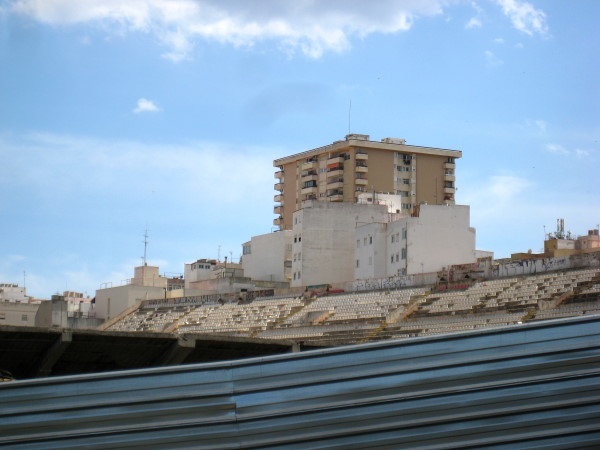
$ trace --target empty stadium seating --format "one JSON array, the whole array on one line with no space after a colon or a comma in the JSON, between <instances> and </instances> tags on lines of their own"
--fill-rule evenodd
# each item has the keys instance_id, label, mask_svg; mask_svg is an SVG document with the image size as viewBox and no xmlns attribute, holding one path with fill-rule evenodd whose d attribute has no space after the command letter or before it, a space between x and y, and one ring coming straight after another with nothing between
<instances>
[{"instance_id":1,"label":"empty stadium seating","mask_svg":"<svg viewBox=\"0 0 600 450\"><path fill-rule=\"evenodd\" d=\"M209 302L198 304L142 306L111 326L110 330L171 332L251 336L266 339L287 339L327 345L337 345L386 339L394 339L518 324L525 322L589 314L600 314L600 268L586 268L582 269L540 273L535 275L476 281L453 290L451 286L431 286L383 291L359 292L325 295L309 299L298 297L261 298L246 304Z\"/></svg>"}]
</instances>

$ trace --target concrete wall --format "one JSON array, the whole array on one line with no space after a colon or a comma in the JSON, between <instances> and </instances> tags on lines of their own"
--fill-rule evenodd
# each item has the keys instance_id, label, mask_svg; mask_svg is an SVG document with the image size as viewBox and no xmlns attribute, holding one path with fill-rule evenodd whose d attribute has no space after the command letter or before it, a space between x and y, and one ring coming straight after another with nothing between
<instances>
[{"instance_id":1,"label":"concrete wall","mask_svg":"<svg viewBox=\"0 0 600 450\"><path fill-rule=\"evenodd\" d=\"M131 281L131 284L141 286L145 286L165 288L167 287L167 278L163 277L159 275L159 267L155 266L149 266L141 266L135 267L134 272L134 277Z\"/></svg>"},{"instance_id":2,"label":"concrete wall","mask_svg":"<svg viewBox=\"0 0 600 450\"><path fill-rule=\"evenodd\" d=\"M39 303L4 302L0 302L0 325L23 326L36 326L35 320L38 309L40 305Z\"/></svg>"},{"instance_id":3,"label":"concrete wall","mask_svg":"<svg viewBox=\"0 0 600 450\"><path fill-rule=\"evenodd\" d=\"M387 223L373 223L361 226L356 229L355 242L355 279L361 279L385 277L387 275L386 268L386 260L388 252L386 247L387 231Z\"/></svg>"},{"instance_id":4,"label":"concrete wall","mask_svg":"<svg viewBox=\"0 0 600 450\"><path fill-rule=\"evenodd\" d=\"M388 217L387 208L382 205L360 205L348 203L335 203L312 201L305 208L294 213L292 253L296 255L296 261L292 261L292 287L344 282L354 280L355 258L355 230L357 225L375 222L386 222Z\"/></svg>"},{"instance_id":5,"label":"concrete wall","mask_svg":"<svg viewBox=\"0 0 600 450\"><path fill-rule=\"evenodd\" d=\"M140 301L150 299L161 298L165 298L165 289L159 287L128 285L125 285L116 287L96 290L96 317L107 320L117 315L129 307Z\"/></svg>"},{"instance_id":6,"label":"concrete wall","mask_svg":"<svg viewBox=\"0 0 600 450\"><path fill-rule=\"evenodd\" d=\"M244 272L244 276L254 280L275 281L282 282L289 281L289 277L290 267L286 272L285 263L286 260L291 262L291 258L292 230L283 230L275 232L252 237L250 242L244 245L244 254L242 260L242 265Z\"/></svg>"},{"instance_id":7,"label":"concrete wall","mask_svg":"<svg viewBox=\"0 0 600 450\"><path fill-rule=\"evenodd\" d=\"M356 248L355 279L362 279L400 276L405 275L436 272L454 264L468 264L476 262L475 239L475 230L469 226L469 206L420 205L418 217L404 217L386 224L369 224L358 227L356 231Z\"/></svg>"},{"instance_id":8,"label":"concrete wall","mask_svg":"<svg viewBox=\"0 0 600 450\"><path fill-rule=\"evenodd\" d=\"M450 265L472 263L476 261L475 252L475 229L469 226L469 206L460 205L450 206L428 205L420 205L419 217L406 218L407 236L407 274L434 272ZM402 219L397 224L401 226Z\"/></svg>"},{"instance_id":9,"label":"concrete wall","mask_svg":"<svg viewBox=\"0 0 600 450\"><path fill-rule=\"evenodd\" d=\"M29 297L26 296L26 287L20 287L16 284L4 283L0 283L0 301L26 302L27 302Z\"/></svg>"}]
</instances>

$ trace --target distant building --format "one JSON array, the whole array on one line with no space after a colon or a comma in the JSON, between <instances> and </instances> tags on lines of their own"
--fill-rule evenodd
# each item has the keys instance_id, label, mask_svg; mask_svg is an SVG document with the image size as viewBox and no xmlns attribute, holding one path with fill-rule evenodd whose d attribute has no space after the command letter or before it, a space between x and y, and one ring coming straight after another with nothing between
<instances>
[{"instance_id":1,"label":"distant building","mask_svg":"<svg viewBox=\"0 0 600 450\"><path fill-rule=\"evenodd\" d=\"M526 253L512 253L510 258L519 260L524 259L531 259L568 256L577 255L600 251L600 236L599 229L589 229L587 235L579 236L574 235L569 231L565 231L565 224L564 219L557 219L557 227L556 231L547 234L544 241L544 252L536 254L530 250Z\"/></svg>"},{"instance_id":2,"label":"distant building","mask_svg":"<svg viewBox=\"0 0 600 450\"><path fill-rule=\"evenodd\" d=\"M0 302L28 302L30 298L26 294L26 288L18 286L18 284L6 283L0 283Z\"/></svg>"},{"instance_id":3,"label":"distant building","mask_svg":"<svg viewBox=\"0 0 600 450\"><path fill-rule=\"evenodd\" d=\"M256 280L286 282L290 282L291 278L292 264L292 230L282 230L280 231L252 237L251 240L243 244L242 266L244 270L244 276Z\"/></svg>"},{"instance_id":4,"label":"distant building","mask_svg":"<svg viewBox=\"0 0 600 450\"><path fill-rule=\"evenodd\" d=\"M39 326L38 312L42 304L48 303L47 300L34 299L26 294L26 288L22 287L17 284L7 283L0 283L0 325L21 326Z\"/></svg>"},{"instance_id":5,"label":"distant building","mask_svg":"<svg viewBox=\"0 0 600 450\"><path fill-rule=\"evenodd\" d=\"M469 206L457 205L448 206L432 205L418 205L411 216L407 216L385 223L368 223L357 227L355 241L355 279L365 279L435 272L446 269L451 265L475 263L478 255L475 249L476 234L474 228L470 227Z\"/></svg>"},{"instance_id":6,"label":"distant building","mask_svg":"<svg viewBox=\"0 0 600 450\"><path fill-rule=\"evenodd\" d=\"M380 205L348 203L335 203L315 201L309 201L304 203L304 208L294 212L292 220L293 231L292 254L292 275L290 283L292 287L340 283L354 280L355 240L357 226L373 223L386 223L389 219L388 208L384 205Z\"/></svg>"},{"instance_id":7,"label":"distant building","mask_svg":"<svg viewBox=\"0 0 600 450\"><path fill-rule=\"evenodd\" d=\"M113 318L130 307L143 300L161 298L166 298L167 294L168 278L159 275L159 267L144 265L134 268L134 277L121 286L103 288L96 291L96 317L107 320Z\"/></svg>"},{"instance_id":8,"label":"distant building","mask_svg":"<svg viewBox=\"0 0 600 450\"><path fill-rule=\"evenodd\" d=\"M355 203L361 193L391 193L401 197L401 211L410 212L414 206L422 202L430 204L455 204L455 163L462 155L461 151L408 145L400 138L384 138L379 142L371 141L369 135L349 134L346 138L328 145L278 159L273 162L278 169L275 174L277 180L274 213L278 216L273 223L286 231L293 228L292 217L295 211L303 208L306 201L344 202Z\"/></svg>"}]
</instances>

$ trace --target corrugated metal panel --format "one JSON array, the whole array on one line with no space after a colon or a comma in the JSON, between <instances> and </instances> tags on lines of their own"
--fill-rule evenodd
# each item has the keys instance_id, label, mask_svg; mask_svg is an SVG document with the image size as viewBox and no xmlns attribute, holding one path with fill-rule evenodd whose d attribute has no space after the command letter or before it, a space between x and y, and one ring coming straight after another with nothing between
<instances>
[{"instance_id":1,"label":"corrugated metal panel","mask_svg":"<svg viewBox=\"0 0 600 450\"><path fill-rule=\"evenodd\" d=\"M499 447L511 448L600 446L600 316L522 325L516 327L379 343L230 362L1 383L0 443L15 448L170 448L179 447L202 448L432 448Z\"/></svg>"}]
</instances>

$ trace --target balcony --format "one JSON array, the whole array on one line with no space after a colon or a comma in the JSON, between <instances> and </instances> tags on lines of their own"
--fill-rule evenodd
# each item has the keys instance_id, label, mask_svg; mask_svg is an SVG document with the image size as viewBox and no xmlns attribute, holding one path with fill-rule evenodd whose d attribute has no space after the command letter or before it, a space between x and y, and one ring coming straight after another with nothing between
<instances>
[{"instance_id":1,"label":"balcony","mask_svg":"<svg viewBox=\"0 0 600 450\"><path fill-rule=\"evenodd\" d=\"M344 157L342 156L334 156L327 159L327 164L328 166L335 163L343 163L344 159Z\"/></svg>"},{"instance_id":2,"label":"balcony","mask_svg":"<svg viewBox=\"0 0 600 450\"><path fill-rule=\"evenodd\" d=\"M329 201L343 201L343 191L339 189L335 189L335 190L328 191L327 196Z\"/></svg>"},{"instance_id":3,"label":"balcony","mask_svg":"<svg viewBox=\"0 0 600 450\"><path fill-rule=\"evenodd\" d=\"M455 175L451 174L453 175L445 174L444 177L444 181L450 181L454 182L455 180Z\"/></svg>"},{"instance_id":4,"label":"balcony","mask_svg":"<svg viewBox=\"0 0 600 450\"><path fill-rule=\"evenodd\" d=\"M284 173L281 169L280 171L276 171L274 175L275 178L278 179L282 179L284 174Z\"/></svg>"},{"instance_id":5,"label":"balcony","mask_svg":"<svg viewBox=\"0 0 600 450\"><path fill-rule=\"evenodd\" d=\"M358 186L366 186L368 183L368 179L364 178L356 178L355 180L355 184Z\"/></svg>"},{"instance_id":6,"label":"balcony","mask_svg":"<svg viewBox=\"0 0 600 450\"><path fill-rule=\"evenodd\" d=\"M355 159L363 161L368 160L368 154L364 152L356 152Z\"/></svg>"},{"instance_id":7,"label":"balcony","mask_svg":"<svg viewBox=\"0 0 600 450\"><path fill-rule=\"evenodd\" d=\"M327 188L330 189L334 189L343 188L344 183L343 182L342 180L335 180L327 183Z\"/></svg>"},{"instance_id":8,"label":"balcony","mask_svg":"<svg viewBox=\"0 0 600 450\"><path fill-rule=\"evenodd\" d=\"M449 188L451 187L445 187L444 189L444 193L447 194L454 194L455 192L455 188L453 187Z\"/></svg>"},{"instance_id":9,"label":"balcony","mask_svg":"<svg viewBox=\"0 0 600 450\"><path fill-rule=\"evenodd\" d=\"M455 163L450 163L446 162L445 164L444 162L444 169L454 169L455 167Z\"/></svg>"},{"instance_id":10,"label":"balcony","mask_svg":"<svg viewBox=\"0 0 600 450\"><path fill-rule=\"evenodd\" d=\"M328 170L327 174L327 178L336 177L343 175L343 166L336 166L336 167L329 169Z\"/></svg>"},{"instance_id":11,"label":"balcony","mask_svg":"<svg viewBox=\"0 0 600 450\"><path fill-rule=\"evenodd\" d=\"M317 181L318 179L318 175L316 174L309 174L301 176L302 182L311 181Z\"/></svg>"},{"instance_id":12,"label":"balcony","mask_svg":"<svg viewBox=\"0 0 600 450\"><path fill-rule=\"evenodd\" d=\"M276 194L274 197L274 202L279 203L283 202L283 195L281 194Z\"/></svg>"},{"instance_id":13,"label":"balcony","mask_svg":"<svg viewBox=\"0 0 600 450\"><path fill-rule=\"evenodd\" d=\"M274 214L281 215L283 211L283 206L281 205L276 205L274 208Z\"/></svg>"},{"instance_id":14,"label":"balcony","mask_svg":"<svg viewBox=\"0 0 600 450\"><path fill-rule=\"evenodd\" d=\"M306 187L301 189L301 194L314 194L318 193L318 187L316 186L312 186L310 187Z\"/></svg>"},{"instance_id":15,"label":"balcony","mask_svg":"<svg viewBox=\"0 0 600 450\"><path fill-rule=\"evenodd\" d=\"M282 183L275 183L274 188L275 190L282 191L284 186L284 184Z\"/></svg>"},{"instance_id":16,"label":"balcony","mask_svg":"<svg viewBox=\"0 0 600 450\"><path fill-rule=\"evenodd\" d=\"M358 173L367 173L368 171L368 167L365 165L357 165L355 168L355 172Z\"/></svg>"},{"instance_id":17,"label":"balcony","mask_svg":"<svg viewBox=\"0 0 600 450\"><path fill-rule=\"evenodd\" d=\"M314 161L310 161L304 162L301 166L301 170L303 171L312 169L317 167L318 163L315 159Z\"/></svg>"},{"instance_id":18,"label":"balcony","mask_svg":"<svg viewBox=\"0 0 600 450\"><path fill-rule=\"evenodd\" d=\"M282 226L283 222L283 217L280 216L280 217L274 219L273 221L273 225L278 226Z\"/></svg>"}]
</instances>

